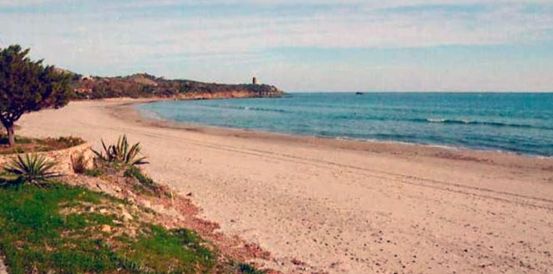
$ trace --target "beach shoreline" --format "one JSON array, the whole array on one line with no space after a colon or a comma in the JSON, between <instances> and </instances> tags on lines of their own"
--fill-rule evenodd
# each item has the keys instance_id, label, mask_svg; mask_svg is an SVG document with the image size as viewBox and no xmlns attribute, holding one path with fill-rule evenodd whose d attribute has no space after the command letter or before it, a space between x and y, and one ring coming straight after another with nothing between
<instances>
[{"instance_id":1,"label":"beach shoreline","mask_svg":"<svg viewBox=\"0 0 553 274\"><path fill-rule=\"evenodd\" d=\"M553 159L524 156L499 152L444 148L407 144L351 141L176 124L152 120L141 116L132 105L148 100L115 99L111 100L74 102L59 110L48 110L23 116L21 134L36 136L77 135L98 146L100 139L113 140L125 133L131 141L140 141L152 163L145 169L155 180L168 185L191 200L202 209L201 217L219 223L224 234L238 236L271 252L275 260L266 266L288 273L308 273L320 271L332 273L424 272L428 273L461 272L491 272L544 273L552 270L553 227Z\"/></svg>"},{"instance_id":2,"label":"beach shoreline","mask_svg":"<svg viewBox=\"0 0 553 274\"><path fill-rule=\"evenodd\" d=\"M357 150L375 153L390 153L395 155L402 154L406 156L411 156L415 155L457 160L484 162L492 162L499 159L511 161L517 159L534 166L545 161L545 168L550 168L553 161L553 157L520 153L509 151L486 149L477 149L465 147L434 144L424 144L387 140L363 140L342 138L302 135L246 129L222 127L170 120L146 115L137 109L137 105L164 101L168 101L166 98L143 100L139 99L123 100L123 103L107 107L113 116L126 121L141 124L146 126L191 131L220 136L230 136L248 139L265 140L277 142L285 142L305 144L317 144L342 149Z\"/></svg>"},{"instance_id":3,"label":"beach shoreline","mask_svg":"<svg viewBox=\"0 0 553 274\"><path fill-rule=\"evenodd\" d=\"M549 112L542 104L538 104L536 95L512 97L503 93L496 96L489 94L478 96L438 93L420 95L406 94L372 94L360 97L347 93L298 93L281 99L255 99L190 102L159 102L148 104L141 104L136 107L144 115L200 127L208 125L217 127L245 129L273 133L341 139L368 142L383 142L408 143L459 149L492 151L542 157L553 156L552 129L546 118ZM518 99L522 102L528 101L528 105L512 103L513 98ZM515 107L525 109L510 117ZM541 101L550 100L548 95Z\"/></svg>"}]
</instances>

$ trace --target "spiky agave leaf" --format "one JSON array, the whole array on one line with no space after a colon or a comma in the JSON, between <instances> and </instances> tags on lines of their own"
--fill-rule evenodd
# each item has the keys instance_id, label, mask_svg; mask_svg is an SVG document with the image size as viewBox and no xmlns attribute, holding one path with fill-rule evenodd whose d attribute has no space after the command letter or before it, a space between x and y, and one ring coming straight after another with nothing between
<instances>
[{"instance_id":1,"label":"spiky agave leaf","mask_svg":"<svg viewBox=\"0 0 553 274\"><path fill-rule=\"evenodd\" d=\"M124 135L118 139L118 155L123 162L126 162L126 158L128 153L128 143L126 135Z\"/></svg>"},{"instance_id":2,"label":"spiky agave leaf","mask_svg":"<svg viewBox=\"0 0 553 274\"><path fill-rule=\"evenodd\" d=\"M97 156L95 157L103 161L108 161L109 150L105 143L103 139L102 138L101 142L103 150L103 151L99 151L92 149L90 150ZM106 154L107 155L104 155L104 151Z\"/></svg>"},{"instance_id":3,"label":"spiky agave leaf","mask_svg":"<svg viewBox=\"0 0 553 274\"><path fill-rule=\"evenodd\" d=\"M146 164L149 162L145 161L146 157L139 157L139 155L141 151L141 147L140 143L135 143L126 154L125 159L125 163L129 164L130 165L139 165Z\"/></svg>"},{"instance_id":4,"label":"spiky agave leaf","mask_svg":"<svg viewBox=\"0 0 553 274\"><path fill-rule=\"evenodd\" d=\"M139 157L139 156L141 153L141 147L140 143L135 143L137 144L133 145L133 149L132 150L136 152L132 154L132 157L129 157L127 161L130 165L142 165L147 164L150 162L146 161L147 157Z\"/></svg>"}]
</instances>

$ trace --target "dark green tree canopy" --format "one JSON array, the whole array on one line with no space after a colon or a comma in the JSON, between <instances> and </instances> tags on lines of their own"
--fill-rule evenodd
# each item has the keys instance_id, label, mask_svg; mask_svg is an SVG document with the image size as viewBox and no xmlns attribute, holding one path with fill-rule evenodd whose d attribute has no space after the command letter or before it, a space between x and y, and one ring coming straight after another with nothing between
<instances>
[{"instance_id":1,"label":"dark green tree canopy","mask_svg":"<svg viewBox=\"0 0 553 274\"><path fill-rule=\"evenodd\" d=\"M7 48L0 50L0 121L7 130L9 136L10 144L13 145L14 141L13 125L25 113L36 111L46 108L57 108L65 106L68 102L71 93L70 84L71 74L59 72L52 66L44 66L42 60L36 61L32 61L28 56L30 49L23 50L19 45L12 45Z\"/></svg>"}]
</instances>

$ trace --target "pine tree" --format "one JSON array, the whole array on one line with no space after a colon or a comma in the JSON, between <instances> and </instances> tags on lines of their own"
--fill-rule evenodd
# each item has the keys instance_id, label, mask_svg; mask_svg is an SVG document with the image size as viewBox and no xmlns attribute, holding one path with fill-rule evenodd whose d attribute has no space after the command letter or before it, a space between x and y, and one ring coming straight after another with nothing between
<instances>
[{"instance_id":1,"label":"pine tree","mask_svg":"<svg viewBox=\"0 0 553 274\"><path fill-rule=\"evenodd\" d=\"M19 45L12 45L7 48L0 50L0 121L6 129L8 136L10 146L15 144L15 139L14 124L23 114L47 108L59 108L65 106L68 102L71 93L70 84L71 75L68 73L60 73L52 66L47 66L43 65L43 60L36 61L32 61L28 56L30 49L23 50Z\"/></svg>"}]
</instances>

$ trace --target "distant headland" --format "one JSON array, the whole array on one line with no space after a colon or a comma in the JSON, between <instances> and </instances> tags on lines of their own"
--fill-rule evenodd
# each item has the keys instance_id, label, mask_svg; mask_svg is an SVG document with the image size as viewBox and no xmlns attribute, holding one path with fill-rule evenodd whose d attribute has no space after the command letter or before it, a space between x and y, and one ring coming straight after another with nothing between
<instances>
[{"instance_id":1,"label":"distant headland","mask_svg":"<svg viewBox=\"0 0 553 274\"><path fill-rule=\"evenodd\" d=\"M128 76L107 77L91 76L85 76L73 73L72 86L74 91L75 99L79 100L88 99L96 99L126 97L137 98L151 98L155 97L162 98L189 99L212 99L235 98L278 97L283 96L283 92L273 85L259 84L254 76L251 84L231 84L209 83L187 80L170 80L145 73L135 74Z\"/></svg>"}]
</instances>

